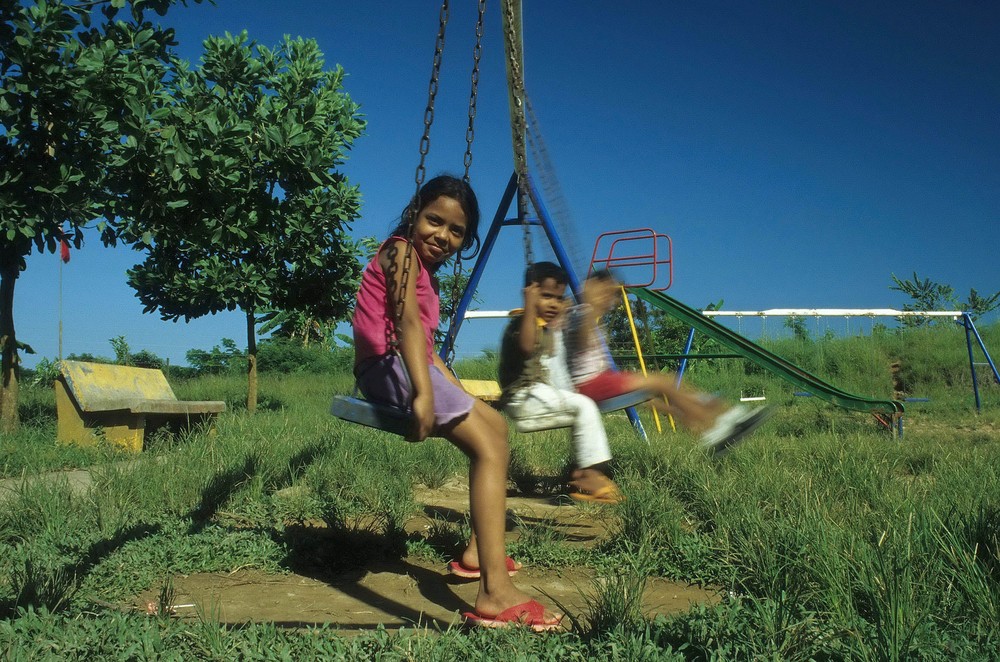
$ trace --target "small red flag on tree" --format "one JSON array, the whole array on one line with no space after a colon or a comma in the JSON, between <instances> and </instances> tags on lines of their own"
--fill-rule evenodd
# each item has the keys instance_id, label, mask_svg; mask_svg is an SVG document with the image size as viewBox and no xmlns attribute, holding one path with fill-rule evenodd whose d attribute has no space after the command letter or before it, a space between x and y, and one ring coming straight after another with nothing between
<instances>
[{"instance_id":1,"label":"small red flag on tree","mask_svg":"<svg viewBox=\"0 0 1000 662\"><path fill-rule=\"evenodd\" d=\"M65 233L60 229L60 258L63 263L68 263L70 260L70 246L67 240Z\"/></svg>"}]
</instances>

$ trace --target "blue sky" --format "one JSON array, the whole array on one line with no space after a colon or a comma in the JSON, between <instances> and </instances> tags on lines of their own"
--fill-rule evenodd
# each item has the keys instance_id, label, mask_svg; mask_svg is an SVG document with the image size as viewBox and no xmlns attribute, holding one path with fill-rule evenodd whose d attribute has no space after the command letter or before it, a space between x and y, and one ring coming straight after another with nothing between
<instances>
[{"instance_id":1,"label":"blue sky","mask_svg":"<svg viewBox=\"0 0 1000 662\"><path fill-rule=\"evenodd\" d=\"M696 308L723 298L726 309L902 307L907 298L890 290L891 276L927 278L953 286L964 299L972 286L982 294L1000 291L1000 39L1000 4L993 2L636 2L524 2L525 81L573 223L564 238L577 259L586 261L600 232L648 227L673 238L675 282L669 293ZM217 6L176 7L164 21L176 28L181 56L197 62L205 36L245 30L262 45L272 46L286 34L317 39L330 67L339 62L347 72L346 90L360 106L369 124L342 170L362 190L364 206L351 234L384 237L412 190L437 21L434 1L218 0ZM123 334L134 350L147 349L179 365L190 348L208 349L227 337L246 344L242 314L223 314L183 323L161 322L156 314L144 314L123 273L141 257L125 249L105 249L94 234L62 269L63 352L114 355L108 340ZM487 223L513 168L497 0L488 6L472 176ZM476 3L455 1L452 8L428 166L429 173L461 172ZM32 255L16 287L15 316L19 338L37 349L25 365L58 355L59 265L55 254ZM485 310L516 307L524 261L520 231L508 227L490 261L479 293ZM459 337L459 357L496 344L500 329L496 322L468 322ZM548 254L536 232L536 260Z\"/></svg>"}]
</instances>

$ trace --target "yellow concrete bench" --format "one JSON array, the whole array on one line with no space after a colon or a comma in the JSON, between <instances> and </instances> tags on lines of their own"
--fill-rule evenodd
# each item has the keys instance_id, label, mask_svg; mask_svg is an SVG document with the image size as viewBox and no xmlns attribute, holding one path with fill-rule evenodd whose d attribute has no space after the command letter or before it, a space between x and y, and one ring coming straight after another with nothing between
<instances>
[{"instance_id":1,"label":"yellow concrete bench","mask_svg":"<svg viewBox=\"0 0 1000 662\"><path fill-rule=\"evenodd\" d=\"M460 381L466 391L475 397L489 403L493 403L499 401L502 393L500 386L496 381L488 380L461 379Z\"/></svg>"},{"instance_id":2,"label":"yellow concrete bench","mask_svg":"<svg viewBox=\"0 0 1000 662\"><path fill-rule=\"evenodd\" d=\"M106 439L134 452L142 451L145 432L166 425L190 425L210 420L217 414L225 410L225 403L220 401L178 401L161 370L76 361L62 361L60 368L61 375L55 384L58 421L57 426L57 440L62 443L94 444L97 439L96 433L99 429Z\"/></svg>"}]
</instances>

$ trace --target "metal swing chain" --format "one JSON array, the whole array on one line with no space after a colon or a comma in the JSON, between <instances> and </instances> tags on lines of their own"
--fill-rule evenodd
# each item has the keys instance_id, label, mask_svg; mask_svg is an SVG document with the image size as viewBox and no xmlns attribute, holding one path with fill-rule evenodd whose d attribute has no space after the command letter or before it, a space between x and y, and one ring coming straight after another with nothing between
<instances>
[{"instance_id":1,"label":"metal swing chain","mask_svg":"<svg viewBox=\"0 0 1000 662\"><path fill-rule=\"evenodd\" d=\"M530 97L525 93L525 105L527 124L527 144L533 167L532 172L541 184L543 196L551 219L555 221L564 247L570 258L570 265L578 265L581 260L581 252L575 238L573 218L556 174L555 169L542 136L540 121L534 111ZM532 203L538 208L538 202L532 198Z\"/></svg>"},{"instance_id":2,"label":"metal swing chain","mask_svg":"<svg viewBox=\"0 0 1000 662\"><path fill-rule=\"evenodd\" d=\"M463 160L464 166L463 182L470 183L470 170L473 156L472 149L474 138L474 123L477 113L477 105L478 87L480 75L480 63L482 52L482 39L484 32L484 17L486 6L486 0L479 0L478 7L478 17L475 34L476 40L473 52L473 67L471 77L471 87L468 114L468 126L466 132L466 141L467 145Z\"/></svg>"},{"instance_id":3,"label":"metal swing chain","mask_svg":"<svg viewBox=\"0 0 1000 662\"><path fill-rule=\"evenodd\" d=\"M478 7L478 16L475 33L476 39L473 51L473 67L471 75L471 86L468 113L468 123L466 133L466 149L463 160L464 168L463 181L468 184L470 180L470 170L473 156L472 149L475 136L474 125L477 112L478 87L480 75L480 64L482 52L482 39L484 32L484 18L486 7L486 0L479 0ZM451 309L453 318L457 315L459 302L459 280L462 269L462 263L461 250L455 256L453 267L451 295ZM445 359L446 366L452 367L455 356L455 336L457 332L457 326L453 320L449 327L447 342L448 353Z\"/></svg>"},{"instance_id":4,"label":"metal swing chain","mask_svg":"<svg viewBox=\"0 0 1000 662\"><path fill-rule=\"evenodd\" d=\"M417 212L420 204L419 194L426 175L425 160L430 148L430 132L434 117L434 105L439 85L440 70L445 42L445 33L449 15L449 0L443 0L439 15L439 26L437 34L428 94L428 100L424 115L424 129L419 144L419 161L415 174L416 191L407 212L408 217L407 244L400 276L400 290L398 295L395 291L396 259L396 246L392 247L389 254L391 261L386 277L389 299L395 299L395 323L391 327L387 325L387 345L394 352L398 351L399 342L396 326L403 318L407 286L411 274L413 249L412 242Z\"/></svg>"},{"instance_id":5,"label":"metal swing chain","mask_svg":"<svg viewBox=\"0 0 1000 662\"><path fill-rule=\"evenodd\" d=\"M509 0L504 0L506 23L505 35L508 46L508 56L514 100L514 115L512 119L514 159L518 183L518 216L522 224L526 263L529 268L533 265L533 256L531 244L531 233L527 217L527 160L525 145L526 122L524 104L525 95L524 84L519 62L516 37L514 31L514 22L513 3Z\"/></svg>"}]
</instances>

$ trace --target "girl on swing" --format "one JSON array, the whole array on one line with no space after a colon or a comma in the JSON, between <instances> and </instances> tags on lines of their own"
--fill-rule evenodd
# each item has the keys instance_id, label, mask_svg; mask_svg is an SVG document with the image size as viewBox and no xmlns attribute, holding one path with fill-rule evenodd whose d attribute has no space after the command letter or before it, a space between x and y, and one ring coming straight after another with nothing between
<instances>
[{"instance_id":1,"label":"girl on swing","mask_svg":"<svg viewBox=\"0 0 1000 662\"><path fill-rule=\"evenodd\" d=\"M556 629L562 620L515 587L510 577L519 568L505 553L505 504L509 455L506 423L499 413L466 392L434 351L433 334L439 323L439 298L435 272L448 259L478 243L479 208L475 194L467 182L445 174L428 181L402 212L400 222L364 270L353 319L356 358L354 370L360 392L369 400L412 411L413 423L409 441L420 441L433 434L446 438L469 457L470 516L473 534L466 549L453 565L480 579L474 611L463 614L468 623L494 628L520 623L538 631ZM389 345L392 337L398 340L398 353Z\"/></svg>"}]
</instances>

